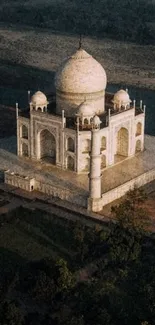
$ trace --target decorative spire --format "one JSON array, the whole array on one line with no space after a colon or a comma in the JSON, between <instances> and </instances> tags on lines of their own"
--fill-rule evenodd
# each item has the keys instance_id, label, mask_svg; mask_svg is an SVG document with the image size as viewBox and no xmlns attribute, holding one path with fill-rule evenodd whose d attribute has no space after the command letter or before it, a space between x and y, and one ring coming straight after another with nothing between
<instances>
[{"instance_id":1,"label":"decorative spire","mask_svg":"<svg viewBox=\"0 0 155 325\"><path fill-rule=\"evenodd\" d=\"M82 35L80 33L79 44L79 49L83 48L82 47Z\"/></svg>"}]
</instances>

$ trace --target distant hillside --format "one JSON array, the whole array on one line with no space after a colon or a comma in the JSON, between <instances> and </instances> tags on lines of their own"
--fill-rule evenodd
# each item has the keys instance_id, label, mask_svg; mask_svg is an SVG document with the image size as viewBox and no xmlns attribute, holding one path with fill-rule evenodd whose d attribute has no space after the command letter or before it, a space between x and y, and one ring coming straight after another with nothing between
<instances>
[{"instance_id":1,"label":"distant hillside","mask_svg":"<svg viewBox=\"0 0 155 325\"><path fill-rule=\"evenodd\" d=\"M30 0L21 1L17 0L1 0L0 17L0 21L4 23L10 23L23 24L40 27L49 28L53 30L63 31L73 33L80 33L93 36L101 37L110 37L115 39L128 41L128 40L143 44L155 43L155 38L154 31L151 27L155 20L155 1L137 0Z\"/></svg>"}]
</instances>

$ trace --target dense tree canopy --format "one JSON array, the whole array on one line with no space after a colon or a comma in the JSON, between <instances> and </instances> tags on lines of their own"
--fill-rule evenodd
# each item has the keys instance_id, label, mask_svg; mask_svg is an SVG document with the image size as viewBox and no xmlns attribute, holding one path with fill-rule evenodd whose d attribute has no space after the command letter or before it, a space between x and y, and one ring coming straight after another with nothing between
<instances>
[{"instance_id":1,"label":"dense tree canopy","mask_svg":"<svg viewBox=\"0 0 155 325\"><path fill-rule=\"evenodd\" d=\"M0 311L0 325L103 325L155 325L155 240L154 235L148 232L147 214L142 205L146 198L143 191L136 189L127 194L126 198L119 205L112 208L113 215L116 221L89 227L78 221L71 221L65 222L64 229L64 237L68 232L68 228L70 228L71 241L68 241L73 251L76 247L76 255L71 258L73 263L69 263L63 258L46 258L25 263L14 273L5 273L2 283ZM8 223L17 218L21 218L28 219L27 211L20 208L13 216L13 218L9 214ZM39 215L37 210L29 220L40 222L41 226L45 225L43 215ZM86 277L81 276L81 272L85 272ZM19 212L23 214L20 217ZM61 230L57 227L57 231Z\"/></svg>"}]
</instances>

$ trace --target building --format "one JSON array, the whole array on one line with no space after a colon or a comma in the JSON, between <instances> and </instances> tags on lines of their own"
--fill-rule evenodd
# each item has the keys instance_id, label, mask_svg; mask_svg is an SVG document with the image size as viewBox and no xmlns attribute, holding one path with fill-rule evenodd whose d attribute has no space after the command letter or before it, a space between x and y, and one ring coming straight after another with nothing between
<instances>
[{"instance_id":1,"label":"building","mask_svg":"<svg viewBox=\"0 0 155 325\"><path fill-rule=\"evenodd\" d=\"M132 156L138 151L143 150L144 144L144 122L145 116L143 107L136 109L135 104L131 102L128 92L124 90L118 91L114 96L105 92L107 82L105 70L95 59L84 50L80 48L77 52L63 62L57 72L55 81L56 91L56 101L49 102L44 94L39 91L32 96L29 105L29 111L18 116L17 121L18 155L28 156L34 159L51 159L51 162L64 169L71 169L78 173L88 173L90 168L91 133L93 126L93 117L97 115L101 121L97 139L100 143L101 159L101 170L123 158Z\"/></svg>"},{"instance_id":2,"label":"building","mask_svg":"<svg viewBox=\"0 0 155 325\"><path fill-rule=\"evenodd\" d=\"M98 208L91 208L98 210L102 209L101 196L101 174L103 170L123 160L133 156L144 149L144 138L145 108L142 103L137 107L135 100L131 101L128 90L121 89L117 93L113 94L106 92L107 81L106 72L99 62L98 62L80 46L78 50L68 58L62 62L56 74L55 81L56 94L47 96L39 90L29 99L29 108L24 111L19 113L17 108L17 150L18 156L28 157L34 160L45 160L55 165L64 170L71 170L78 174L88 174L89 180L89 198L97 203ZM34 181L33 188L35 188Z\"/></svg>"}]
</instances>

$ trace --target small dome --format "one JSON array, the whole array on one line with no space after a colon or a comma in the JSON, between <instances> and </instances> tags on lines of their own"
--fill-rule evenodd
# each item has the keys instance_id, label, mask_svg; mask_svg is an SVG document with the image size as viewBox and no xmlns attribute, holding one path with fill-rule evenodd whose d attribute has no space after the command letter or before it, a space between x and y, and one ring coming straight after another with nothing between
<instances>
[{"instance_id":1,"label":"small dome","mask_svg":"<svg viewBox=\"0 0 155 325\"><path fill-rule=\"evenodd\" d=\"M96 126L98 126L102 123L101 122L100 118L96 115L93 117L93 119L92 123Z\"/></svg>"},{"instance_id":2,"label":"small dome","mask_svg":"<svg viewBox=\"0 0 155 325\"><path fill-rule=\"evenodd\" d=\"M94 115L94 105L91 103L85 101L85 102L82 103L79 107L77 113L78 116L89 117Z\"/></svg>"},{"instance_id":3,"label":"small dome","mask_svg":"<svg viewBox=\"0 0 155 325\"><path fill-rule=\"evenodd\" d=\"M114 96L113 101L113 103L118 104L129 104L131 102L128 92L122 89L118 91L117 91Z\"/></svg>"},{"instance_id":4,"label":"small dome","mask_svg":"<svg viewBox=\"0 0 155 325\"><path fill-rule=\"evenodd\" d=\"M40 106L44 105L47 105L47 98L43 92L39 91L37 91L31 98L31 103L34 105L42 105Z\"/></svg>"},{"instance_id":5,"label":"small dome","mask_svg":"<svg viewBox=\"0 0 155 325\"><path fill-rule=\"evenodd\" d=\"M85 94L99 92L105 90L107 82L107 79L105 71L101 64L98 62L90 55L84 50L80 48L72 55L62 63L56 74L55 83L56 89L64 93Z\"/></svg>"}]
</instances>

